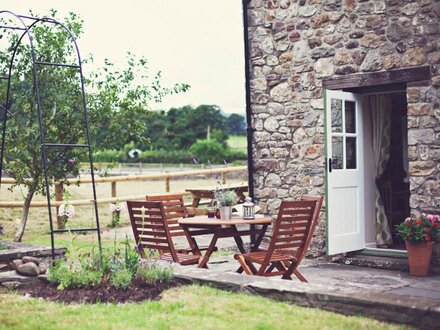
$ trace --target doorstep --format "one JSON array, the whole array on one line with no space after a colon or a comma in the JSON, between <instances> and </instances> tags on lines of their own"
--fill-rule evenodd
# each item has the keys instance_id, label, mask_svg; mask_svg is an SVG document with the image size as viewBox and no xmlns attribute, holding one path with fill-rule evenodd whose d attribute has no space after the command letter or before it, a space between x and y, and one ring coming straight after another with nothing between
<instances>
[{"instance_id":1,"label":"doorstep","mask_svg":"<svg viewBox=\"0 0 440 330\"><path fill-rule=\"evenodd\" d=\"M362 267L374 268L379 269L399 271L404 272L408 271L408 264L407 259L381 256L367 255L360 253L351 253L346 256L341 256L334 260L339 263L347 265L352 265Z\"/></svg>"}]
</instances>

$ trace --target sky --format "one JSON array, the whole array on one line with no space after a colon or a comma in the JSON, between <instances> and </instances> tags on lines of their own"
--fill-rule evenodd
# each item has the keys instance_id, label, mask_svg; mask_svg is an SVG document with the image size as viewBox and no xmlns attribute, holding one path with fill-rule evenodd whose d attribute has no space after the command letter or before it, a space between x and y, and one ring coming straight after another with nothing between
<instances>
[{"instance_id":1,"label":"sky","mask_svg":"<svg viewBox=\"0 0 440 330\"><path fill-rule=\"evenodd\" d=\"M78 41L83 59L89 53L93 54L96 63L102 63L105 57L117 64L123 64L127 50L147 58L153 71L161 70L164 85L172 86L176 83L187 83L192 86L188 92L176 95L167 96L161 104L149 104L154 109L166 109L191 105L195 107L201 104L216 104L226 113L237 113L245 115L245 86L242 11L240 0L133 0L117 1L69 0L1 0L0 10L9 10L17 14L28 14L31 9L35 15L48 15L51 8L58 9L60 19L71 11L79 14L84 20L84 33ZM85 74L94 68L86 65L84 68Z\"/></svg>"}]
</instances>

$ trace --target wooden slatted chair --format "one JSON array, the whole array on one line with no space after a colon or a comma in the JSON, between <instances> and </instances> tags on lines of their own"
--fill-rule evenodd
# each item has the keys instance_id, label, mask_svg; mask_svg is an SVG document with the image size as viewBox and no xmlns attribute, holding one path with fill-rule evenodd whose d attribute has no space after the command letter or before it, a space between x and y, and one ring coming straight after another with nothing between
<instances>
[{"instance_id":1,"label":"wooden slatted chair","mask_svg":"<svg viewBox=\"0 0 440 330\"><path fill-rule=\"evenodd\" d=\"M162 202L165 214L165 218L168 223L171 234L172 237L179 236L185 236L183 229L179 226L178 221L179 218L187 218L187 213L185 205L184 206L183 196L179 194L174 194L172 195L156 195L146 196L146 201L157 201Z\"/></svg>"},{"instance_id":2,"label":"wooden slatted chair","mask_svg":"<svg viewBox=\"0 0 440 330\"><path fill-rule=\"evenodd\" d=\"M309 237L313 228L313 217L317 202L315 201L282 201L269 246L267 251L260 251L241 254L237 254L233 257L238 260L241 266L246 273L250 275L267 276L277 276L282 275L282 279L292 279L292 274L296 275L302 282L307 282L304 276L297 269L308 247L306 243L310 243ZM258 269L253 265L258 263L260 266Z\"/></svg>"},{"instance_id":3,"label":"wooden slatted chair","mask_svg":"<svg viewBox=\"0 0 440 330\"><path fill-rule=\"evenodd\" d=\"M301 199L299 200L306 201L316 201L316 205L313 217L312 227L306 244L307 250L309 247L316 227L319 221L319 217L320 213L323 203L324 197L322 196L306 195L302 195ZM260 251L267 251L269 244L265 242L263 243L262 243L258 249ZM270 236L266 236L269 238L270 240Z\"/></svg>"},{"instance_id":4,"label":"wooden slatted chair","mask_svg":"<svg viewBox=\"0 0 440 330\"><path fill-rule=\"evenodd\" d=\"M161 202L137 201L127 201L127 207L129 214L135 240L140 254L142 258L147 258L145 249L161 251L160 259L176 262L183 265L197 264L201 256L199 255L191 255L184 253L179 253L175 248L172 240L172 236L169 223L166 219L166 213Z\"/></svg>"},{"instance_id":5,"label":"wooden slatted chair","mask_svg":"<svg viewBox=\"0 0 440 330\"><path fill-rule=\"evenodd\" d=\"M162 202L166 216L167 221L171 232L171 237L182 236L187 236L183 230L178 223L179 218L187 218L188 216L187 210L184 203L183 195L179 194L173 194L171 195L167 194L165 195L147 195L146 198L147 201L158 201ZM179 249L178 252L181 253L192 253L193 251L190 247L185 249ZM199 247L200 252L201 251L207 250L208 246L203 246ZM214 249L217 251L217 248Z\"/></svg>"}]
</instances>

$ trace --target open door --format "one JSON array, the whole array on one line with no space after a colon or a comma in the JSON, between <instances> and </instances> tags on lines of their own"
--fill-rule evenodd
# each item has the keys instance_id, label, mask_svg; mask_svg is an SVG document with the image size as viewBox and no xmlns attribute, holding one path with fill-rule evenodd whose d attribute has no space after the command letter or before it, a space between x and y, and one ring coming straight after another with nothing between
<instances>
[{"instance_id":1,"label":"open door","mask_svg":"<svg viewBox=\"0 0 440 330\"><path fill-rule=\"evenodd\" d=\"M359 250L365 248L364 186L363 145L362 118L360 96L351 93L327 90L325 94L326 129L327 192L326 196L327 222L327 254L333 254Z\"/></svg>"}]
</instances>

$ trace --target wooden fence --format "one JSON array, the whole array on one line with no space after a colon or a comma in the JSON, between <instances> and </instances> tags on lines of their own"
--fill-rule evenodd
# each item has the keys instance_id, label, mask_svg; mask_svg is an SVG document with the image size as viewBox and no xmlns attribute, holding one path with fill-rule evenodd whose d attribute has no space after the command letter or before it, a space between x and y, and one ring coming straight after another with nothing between
<instances>
[{"instance_id":1,"label":"wooden fence","mask_svg":"<svg viewBox=\"0 0 440 330\"><path fill-rule=\"evenodd\" d=\"M96 203L110 203L118 201L137 200L145 199L146 194L131 196L117 196L116 191L117 183L120 182L156 180L164 179L165 190L168 194L170 191L170 180L174 178L190 177L204 175L220 174L222 177L222 182L226 183L228 173L238 173L247 171L247 166L235 166L237 167L216 168L188 171L183 171L168 173L134 175L105 177L95 177L95 183L110 183L111 187L111 196L107 198L98 198ZM50 202L52 206L57 207L63 203L63 186L58 182L54 183L55 196L55 200ZM23 207L23 202L19 201L0 201L0 208L19 208ZM92 178L80 178L78 179L68 179L67 181L72 184L83 184L92 183ZM69 204L74 205L83 205L90 204L94 201L88 199L82 200L69 200ZM47 207L47 201L35 201L31 203L31 207ZM1 183L4 184L14 184L16 180L9 178L2 178ZM187 192L177 192L186 195L190 194Z\"/></svg>"}]
</instances>

